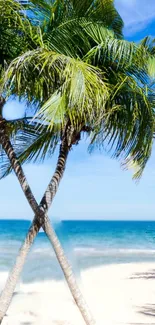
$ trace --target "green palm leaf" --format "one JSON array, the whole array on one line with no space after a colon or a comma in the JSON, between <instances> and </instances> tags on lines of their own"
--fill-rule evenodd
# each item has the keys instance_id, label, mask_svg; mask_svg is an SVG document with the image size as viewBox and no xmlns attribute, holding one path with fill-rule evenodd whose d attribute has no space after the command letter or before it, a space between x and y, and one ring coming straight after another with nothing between
<instances>
[{"instance_id":1,"label":"green palm leaf","mask_svg":"<svg viewBox=\"0 0 155 325\"><path fill-rule=\"evenodd\" d=\"M56 122L61 120L63 124L67 116L74 123L74 115L81 120L85 120L86 118L92 121L94 116L100 118L104 113L104 107L110 92L110 89L101 71L98 69L80 60L71 58L51 51L43 50L36 50L25 54L12 62L6 73L7 85L12 92L16 93L20 96L25 96L28 101L33 101L33 97L41 103L48 96L49 98L45 105L43 106L38 115L43 117L46 122L50 123L51 127ZM30 74L34 76L29 83L27 81ZM46 85L46 88L42 86Z\"/></svg>"},{"instance_id":2,"label":"green palm leaf","mask_svg":"<svg viewBox=\"0 0 155 325\"><path fill-rule=\"evenodd\" d=\"M111 114L104 120L102 120L100 125L92 135L91 145L89 149L92 150L95 145L99 146L101 148L105 147L105 142L108 149L110 145L110 151L111 149L114 157L121 157L121 159L125 160L124 165L128 166L129 161L131 161L138 166L138 170L134 176L135 178L140 177L150 156L153 144L154 126L154 97L151 93L151 89L147 88L143 89L137 86L137 83L130 77L123 79L123 82L120 78L121 87L119 87L112 98L112 102L109 101L107 109L111 109ZM115 109L115 105L117 105L117 109ZM114 106L113 113L112 110L113 105Z\"/></svg>"},{"instance_id":3,"label":"green palm leaf","mask_svg":"<svg viewBox=\"0 0 155 325\"><path fill-rule=\"evenodd\" d=\"M20 120L8 121L6 125L7 131L9 136L15 152L17 157L21 164L30 162L34 162L38 161L43 162L45 158L51 157L56 149L61 137L61 132L62 132L60 124L55 124L52 129L49 130L48 126L44 125L44 126L39 123L39 121L35 122L28 121L27 119L18 119ZM1 147L0 152L0 179L7 176L12 170L10 163L5 153Z\"/></svg>"},{"instance_id":4,"label":"green palm leaf","mask_svg":"<svg viewBox=\"0 0 155 325\"><path fill-rule=\"evenodd\" d=\"M43 26L46 33L50 31L54 26L54 28L60 25L65 20L69 20L75 18L82 18L86 17L94 21L98 21L104 25L105 27L109 28L114 31L117 36L122 37L123 22L120 16L114 6L113 0L85 0L81 1L73 0L57 0L53 1L45 0L31 0L30 4L30 8L33 12L37 20L38 18L38 23Z\"/></svg>"}]
</instances>

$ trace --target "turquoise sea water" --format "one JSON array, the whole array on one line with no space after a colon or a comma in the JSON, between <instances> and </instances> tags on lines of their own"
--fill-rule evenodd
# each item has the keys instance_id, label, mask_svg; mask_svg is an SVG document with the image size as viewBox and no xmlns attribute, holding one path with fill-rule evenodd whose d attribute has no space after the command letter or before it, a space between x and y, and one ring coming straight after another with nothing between
<instances>
[{"instance_id":1,"label":"turquoise sea water","mask_svg":"<svg viewBox=\"0 0 155 325\"><path fill-rule=\"evenodd\" d=\"M67 255L73 266L74 271L77 275L81 270L98 266L105 264L126 263L136 262L155 261L155 222L151 221L138 222L118 221L65 221L55 224L55 229L59 237ZM38 281L44 279L60 279L62 275L51 246L44 233L40 233L35 241L28 258L25 266L22 278L24 282ZM13 264L16 256L26 233L30 225L30 221L8 220L0 220L0 272L8 271Z\"/></svg>"}]
</instances>

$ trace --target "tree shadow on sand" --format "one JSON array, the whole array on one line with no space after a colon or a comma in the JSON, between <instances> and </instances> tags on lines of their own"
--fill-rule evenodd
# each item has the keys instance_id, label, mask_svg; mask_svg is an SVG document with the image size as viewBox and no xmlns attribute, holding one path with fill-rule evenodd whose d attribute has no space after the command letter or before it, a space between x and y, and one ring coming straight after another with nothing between
<instances>
[{"instance_id":1,"label":"tree shadow on sand","mask_svg":"<svg viewBox=\"0 0 155 325\"><path fill-rule=\"evenodd\" d=\"M155 279L155 269L152 269L146 272L138 272L133 274L130 278L132 280L136 280L140 279L149 280ZM141 308L142 309L137 312L147 317L155 318L155 304L146 304L146 305L141 307ZM146 325L155 325L155 322L152 323L151 321ZM147 324L145 323L139 323L137 324L140 325ZM137 323L133 323L129 325L136 325Z\"/></svg>"},{"instance_id":2,"label":"tree shadow on sand","mask_svg":"<svg viewBox=\"0 0 155 325\"><path fill-rule=\"evenodd\" d=\"M151 323L153 322L149 323L145 324L147 323L131 323L128 325L155 325L155 323Z\"/></svg>"},{"instance_id":3,"label":"tree shadow on sand","mask_svg":"<svg viewBox=\"0 0 155 325\"><path fill-rule=\"evenodd\" d=\"M142 310L138 312L146 316L153 317L155 317L155 304L147 304L146 306L142 307ZM154 322L153 324L155 324Z\"/></svg>"},{"instance_id":4,"label":"tree shadow on sand","mask_svg":"<svg viewBox=\"0 0 155 325\"><path fill-rule=\"evenodd\" d=\"M147 272L138 272L133 274L130 278L131 279L144 279L148 280L155 279L155 269L153 269Z\"/></svg>"}]
</instances>

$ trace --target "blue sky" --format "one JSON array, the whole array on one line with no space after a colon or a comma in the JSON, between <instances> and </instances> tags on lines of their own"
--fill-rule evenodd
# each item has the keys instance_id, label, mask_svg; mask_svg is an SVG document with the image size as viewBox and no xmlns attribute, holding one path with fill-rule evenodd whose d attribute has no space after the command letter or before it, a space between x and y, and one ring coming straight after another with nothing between
<instances>
[{"instance_id":1,"label":"blue sky","mask_svg":"<svg viewBox=\"0 0 155 325\"><path fill-rule=\"evenodd\" d=\"M155 34L155 1L153 0L115 0L115 4L117 9L122 17L125 23L124 34L127 39L133 40L137 40L137 41L141 39L147 35L152 35L154 38Z\"/></svg>"},{"instance_id":2,"label":"blue sky","mask_svg":"<svg viewBox=\"0 0 155 325\"><path fill-rule=\"evenodd\" d=\"M132 171L122 171L119 162L112 159L104 153L101 154L96 151L90 155L87 152L87 143L83 140L81 144L70 153L64 178L62 182L49 214L51 218L58 219L126 219L124 220L154 219L155 215L155 168L154 164L155 160L155 148L153 151L152 156L147 166L141 181L137 184L132 180ZM155 0L115 0L116 6L125 22L124 33L127 39L137 41L147 35L155 36ZM0 218L8 218L31 219L33 214L22 192L15 176L13 174L1 181L0 192ZM44 165L26 165L24 168L27 178L38 201L40 200L54 170L56 159L56 154L52 159L47 161ZM6 106L4 115L8 118L12 116L17 117L22 116L24 109L24 105L14 101L10 101Z\"/></svg>"}]
</instances>

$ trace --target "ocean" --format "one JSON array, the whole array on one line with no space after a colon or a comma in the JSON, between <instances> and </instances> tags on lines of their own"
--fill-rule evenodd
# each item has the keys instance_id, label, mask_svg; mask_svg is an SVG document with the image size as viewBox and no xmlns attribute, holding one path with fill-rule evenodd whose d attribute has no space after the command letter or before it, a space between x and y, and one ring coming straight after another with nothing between
<instances>
[{"instance_id":1,"label":"ocean","mask_svg":"<svg viewBox=\"0 0 155 325\"><path fill-rule=\"evenodd\" d=\"M55 223L55 230L73 267L74 271L77 275L81 270L107 264L112 264L138 262L155 261L155 222L151 221L65 221L59 223ZM61 279L63 276L56 259L52 247L44 233L40 232L32 248L27 260L22 276L23 281L29 282L43 279ZM30 225L30 221L12 220L0 220L0 271L8 271L13 264L16 256L26 233Z\"/></svg>"},{"instance_id":2,"label":"ocean","mask_svg":"<svg viewBox=\"0 0 155 325\"><path fill-rule=\"evenodd\" d=\"M155 276L155 222L151 221L63 221L54 224L55 229L64 248L66 254L72 265L76 278L81 289L96 320L98 325L147 324L154 324L154 320L155 312L153 308L155 300L154 282ZM11 304L3 323L5 325L59 325L84 325L82 318L70 294L50 243L43 232L40 232L36 239L28 257L19 281ZM19 249L30 225L30 221L12 220L0 220L0 292L3 287L7 278L9 271L13 265Z\"/></svg>"}]
</instances>

